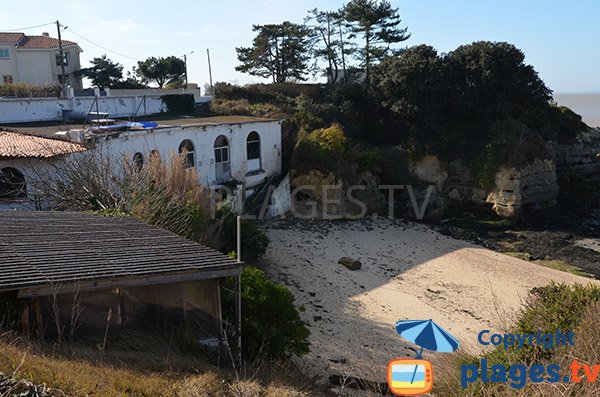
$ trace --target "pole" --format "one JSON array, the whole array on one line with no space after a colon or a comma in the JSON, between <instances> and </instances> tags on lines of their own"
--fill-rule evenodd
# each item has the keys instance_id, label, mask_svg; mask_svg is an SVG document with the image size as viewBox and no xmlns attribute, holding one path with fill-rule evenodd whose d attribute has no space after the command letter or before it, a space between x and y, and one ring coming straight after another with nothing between
<instances>
[{"instance_id":1,"label":"pole","mask_svg":"<svg viewBox=\"0 0 600 397\"><path fill-rule=\"evenodd\" d=\"M61 26L59 21L58 20L56 21L58 36L59 46L59 50L61 66L62 82L62 86L63 96L65 96L65 85L66 81L65 68L64 55L62 43L61 32Z\"/></svg>"},{"instance_id":2,"label":"pole","mask_svg":"<svg viewBox=\"0 0 600 397\"><path fill-rule=\"evenodd\" d=\"M187 89L188 81L188 76L187 59L187 54L185 54L183 55L185 66L185 81L186 87Z\"/></svg>"},{"instance_id":3,"label":"pole","mask_svg":"<svg viewBox=\"0 0 600 397\"><path fill-rule=\"evenodd\" d=\"M237 277L236 294L236 323L237 345L237 362L238 368L241 368L242 358L242 348L241 325L241 265L241 221L241 216L237 216L237 261L240 266L240 273Z\"/></svg>"},{"instance_id":4,"label":"pole","mask_svg":"<svg viewBox=\"0 0 600 397\"><path fill-rule=\"evenodd\" d=\"M214 92L212 76L211 64L210 57L210 53L208 48L207 51L208 63L209 73L210 91L210 95L213 96L214 96Z\"/></svg>"}]
</instances>

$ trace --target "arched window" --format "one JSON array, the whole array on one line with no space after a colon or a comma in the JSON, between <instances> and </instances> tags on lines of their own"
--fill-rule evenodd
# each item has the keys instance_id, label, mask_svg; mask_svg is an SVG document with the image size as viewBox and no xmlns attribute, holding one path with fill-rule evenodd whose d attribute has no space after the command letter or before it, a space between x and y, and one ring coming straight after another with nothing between
<instances>
[{"instance_id":1,"label":"arched window","mask_svg":"<svg viewBox=\"0 0 600 397\"><path fill-rule=\"evenodd\" d=\"M135 168L139 173L142 169L144 164L144 157L142 153L138 152L136 152L133 157L133 163Z\"/></svg>"},{"instance_id":2,"label":"arched window","mask_svg":"<svg viewBox=\"0 0 600 397\"><path fill-rule=\"evenodd\" d=\"M23 198L27 197L26 181L24 175L17 169L11 167L7 167L0 170L0 199Z\"/></svg>"},{"instance_id":3,"label":"arched window","mask_svg":"<svg viewBox=\"0 0 600 397\"><path fill-rule=\"evenodd\" d=\"M247 138L247 152L248 172L256 171L261 169L261 157L260 136L256 131L252 131Z\"/></svg>"},{"instance_id":4,"label":"arched window","mask_svg":"<svg viewBox=\"0 0 600 397\"><path fill-rule=\"evenodd\" d=\"M155 149L151 151L149 155L149 161L150 165L155 166L159 165L161 161L161 159L160 152L157 150Z\"/></svg>"},{"instance_id":5,"label":"arched window","mask_svg":"<svg viewBox=\"0 0 600 397\"><path fill-rule=\"evenodd\" d=\"M183 140L179 146L179 154L184 156L184 164L185 168L191 168L195 166L195 153L194 146L191 140Z\"/></svg>"},{"instance_id":6,"label":"arched window","mask_svg":"<svg viewBox=\"0 0 600 397\"><path fill-rule=\"evenodd\" d=\"M229 143L226 137L221 135L216 138L214 146L215 157L216 175L216 179L219 181L226 180L230 179L231 173L230 174L229 151Z\"/></svg>"}]
</instances>

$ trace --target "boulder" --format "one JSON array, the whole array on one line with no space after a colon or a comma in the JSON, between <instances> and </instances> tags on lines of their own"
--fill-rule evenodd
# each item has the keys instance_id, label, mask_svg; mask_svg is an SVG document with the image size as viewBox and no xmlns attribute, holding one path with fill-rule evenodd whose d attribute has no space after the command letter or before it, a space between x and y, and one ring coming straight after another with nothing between
<instances>
[{"instance_id":1,"label":"boulder","mask_svg":"<svg viewBox=\"0 0 600 397\"><path fill-rule=\"evenodd\" d=\"M443 164L435 155L428 155L409 165L409 171L421 180L430 184L434 184L436 187L438 192L441 192L448 177L448 173Z\"/></svg>"},{"instance_id":2,"label":"boulder","mask_svg":"<svg viewBox=\"0 0 600 397\"><path fill-rule=\"evenodd\" d=\"M338 263L341 264L347 268L351 270L358 270L362 267L362 263L358 260L348 257L343 257L339 259Z\"/></svg>"},{"instance_id":3,"label":"boulder","mask_svg":"<svg viewBox=\"0 0 600 397\"><path fill-rule=\"evenodd\" d=\"M455 188L448 193L448 198L453 202L458 203L462 203L463 200L461 194L457 188Z\"/></svg>"}]
</instances>

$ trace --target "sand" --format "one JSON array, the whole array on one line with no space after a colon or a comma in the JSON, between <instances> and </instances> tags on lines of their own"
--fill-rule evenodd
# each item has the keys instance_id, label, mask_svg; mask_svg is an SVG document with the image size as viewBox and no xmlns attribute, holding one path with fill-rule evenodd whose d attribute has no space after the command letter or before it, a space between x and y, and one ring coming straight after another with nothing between
<instances>
[{"instance_id":1,"label":"sand","mask_svg":"<svg viewBox=\"0 0 600 397\"><path fill-rule=\"evenodd\" d=\"M323 378L339 373L370 379L384 380L387 361L395 357L414 356L408 345L395 333L394 324L401 319L432 319L455 336L465 351L478 352L483 348L477 341L477 334L486 328L499 333L515 320L517 312L533 287L545 285L551 281L588 284L591 280L524 261L445 236L424 225L380 219L376 221L354 221L324 224L305 224L275 223L265 230L271 241L265 260L266 271L276 279L288 285L294 294L303 319L310 329L311 352L302 359L305 371ZM353 257L363 262L360 270L352 271L337 263L341 256Z\"/></svg>"}]
</instances>

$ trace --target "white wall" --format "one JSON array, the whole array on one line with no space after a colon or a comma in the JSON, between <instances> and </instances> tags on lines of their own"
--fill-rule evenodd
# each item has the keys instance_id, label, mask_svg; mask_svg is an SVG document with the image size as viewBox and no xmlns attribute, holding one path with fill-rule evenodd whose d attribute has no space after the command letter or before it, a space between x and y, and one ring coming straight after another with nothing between
<instances>
[{"instance_id":1,"label":"white wall","mask_svg":"<svg viewBox=\"0 0 600 397\"><path fill-rule=\"evenodd\" d=\"M148 163L150 151L155 149L159 151L162 160L168 159L170 155L177 155L179 146L183 140L188 139L193 142L195 149L195 164L203 185L210 186L216 184L216 176L214 144L218 136L224 135L229 142L230 161L232 178L246 182L247 186L251 187L264 182L266 178L281 172L281 121L267 121L265 122L255 122L235 123L224 125L213 125L160 128L153 131L131 131L120 134L118 138L108 139L102 143L105 149L112 154L121 158L125 156L131 160L136 152L143 153L144 161ZM247 163L246 142L247 137L253 130L259 133L261 145L261 168L263 172L247 175L248 167Z\"/></svg>"},{"instance_id":2,"label":"white wall","mask_svg":"<svg viewBox=\"0 0 600 397\"><path fill-rule=\"evenodd\" d=\"M15 48L14 45L6 44L7 45L0 44L0 48L4 49L8 49L9 53L9 58L0 58L0 85L4 84L2 76L6 75L10 75L13 77L13 81L15 82L19 81L19 73L17 64Z\"/></svg>"},{"instance_id":3,"label":"white wall","mask_svg":"<svg viewBox=\"0 0 600 397\"><path fill-rule=\"evenodd\" d=\"M29 83L40 85L50 84L57 81L57 76L53 74L53 64L55 64L55 58L52 63L48 51L17 51L17 61L20 73L19 81Z\"/></svg>"}]
</instances>

